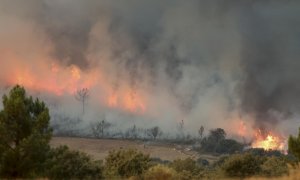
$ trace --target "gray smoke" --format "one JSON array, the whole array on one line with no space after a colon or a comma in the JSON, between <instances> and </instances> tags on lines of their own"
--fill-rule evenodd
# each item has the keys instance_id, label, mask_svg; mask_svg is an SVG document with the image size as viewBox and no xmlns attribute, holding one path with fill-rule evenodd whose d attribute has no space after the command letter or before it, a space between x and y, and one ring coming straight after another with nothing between
<instances>
[{"instance_id":1,"label":"gray smoke","mask_svg":"<svg viewBox=\"0 0 300 180\"><path fill-rule=\"evenodd\" d=\"M86 119L94 119L104 114L109 119L120 122L124 119L137 124L158 124L167 129L184 119L186 128L195 132L202 124L209 128L219 126L230 130L240 115L252 126L264 130L276 128L285 120L295 119L299 115L300 102L297 97L300 92L299 82L300 78L299 64L300 50L300 3L296 1L232 1L220 0L200 1L154 0L148 1L130 0L126 1L36 0L21 1L0 0L0 37L6 38L0 43L0 50L9 49L13 52L27 55L22 61L35 73L40 74L34 67L40 62L44 61L42 57L47 57L47 62L54 61L67 68L72 65L78 66L83 72L88 73L94 70L105 74L108 83L114 91L119 91L128 85L137 92L142 92L147 98L147 111L144 116L125 115L117 111L101 107L91 98L89 105L90 112ZM64 111L74 114L76 107L70 95L59 100ZM0 66L10 66L0 73L0 81L4 81L9 74L8 70L14 66L7 62L11 56L0 56ZM104 91L99 84L91 88L93 94L100 94ZM51 50L45 52L43 45ZM27 43L30 48L21 45ZM47 95L47 99L54 98Z\"/></svg>"}]
</instances>

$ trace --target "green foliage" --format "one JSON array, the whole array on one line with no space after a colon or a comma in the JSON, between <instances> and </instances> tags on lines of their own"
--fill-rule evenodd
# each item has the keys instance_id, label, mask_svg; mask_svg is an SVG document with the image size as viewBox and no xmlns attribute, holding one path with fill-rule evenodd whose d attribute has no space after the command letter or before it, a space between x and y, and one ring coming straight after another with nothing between
<instances>
[{"instance_id":1,"label":"green foliage","mask_svg":"<svg viewBox=\"0 0 300 180\"><path fill-rule=\"evenodd\" d=\"M200 151L210 153L229 154L235 153L236 152L240 152L242 151L244 146L240 143L232 139L225 139L226 137L226 133L223 129L219 128L213 130L211 130L209 136L204 138L203 139L201 142L201 146Z\"/></svg>"},{"instance_id":2,"label":"green foliage","mask_svg":"<svg viewBox=\"0 0 300 180\"><path fill-rule=\"evenodd\" d=\"M118 177L127 178L133 176L139 176L141 175L149 168L150 164L150 160L149 155L146 155L136 150L129 149L129 150L117 150L110 151L108 156L106 157L105 172L106 176L111 178L112 177Z\"/></svg>"},{"instance_id":3,"label":"green foliage","mask_svg":"<svg viewBox=\"0 0 300 180\"><path fill-rule=\"evenodd\" d=\"M217 153L224 154L230 154L238 152L241 152L243 149L243 145L240 143L232 139L224 139L222 140L218 143L217 144L215 148L215 152Z\"/></svg>"},{"instance_id":4,"label":"green foliage","mask_svg":"<svg viewBox=\"0 0 300 180\"><path fill-rule=\"evenodd\" d=\"M175 160L170 164L170 167L174 169L178 174L180 179L191 179L197 177L201 177L203 172L203 168L200 167L193 159L189 158L183 160L179 159Z\"/></svg>"},{"instance_id":5,"label":"green foliage","mask_svg":"<svg viewBox=\"0 0 300 180\"><path fill-rule=\"evenodd\" d=\"M274 157L268 157L268 158L261 166L262 175L272 177L277 176L281 176L285 174L288 174L288 168L287 164L284 159L281 159L283 158L272 156Z\"/></svg>"},{"instance_id":6,"label":"green foliage","mask_svg":"<svg viewBox=\"0 0 300 180\"><path fill-rule=\"evenodd\" d=\"M48 109L45 104L37 99L33 101L32 97L27 97L25 89L19 86L16 86L10 91L9 96L3 95L3 104L4 108L0 112L0 177L33 177L43 172L43 165L47 157L47 153L50 149L48 144L50 140L52 133L49 123L50 118Z\"/></svg>"},{"instance_id":7,"label":"green foliage","mask_svg":"<svg viewBox=\"0 0 300 180\"><path fill-rule=\"evenodd\" d=\"M102 171L101 162L99 161L92 161L90 157L84 153L76 151L73 151L69 150L67 146L61 146L59 147L51 150L49 159L47 163L48 168L47 173L46 172L48 178L55 179L103 179L102 175Z\"/></svg>"},{"instance_id":8,"label":"green foliage","mask_svg":"<svg viewBox=\"0 0 300 180\"><path fill-rule=\"evenodd\" d=\"M170 180L177 179L177 175L176 171L171 168L168 167L163 165L157 165L150 168L145 172L144 179L147 180Z\"/></svg>"},{"instance_id":9,"label":"green foliage","mask_svg":"<svg viewBox=\"0 0 300 180\"><path fill-rule=\"evenodd\" d=\"M293 154L294 156L298 158L298 161L300 161L300 129L299 127L299 132L298 137L296 137L290 136L288 142L288 148L289 152Z\"/></svg>"},{"instance_id":10,"label":"green foliage","mask_svg":"<svg viewBox=\"0 0 300 180\"><path fill-rule=\"evenodd\" d=\"M244 154L239 154L230 156L227 158L225 160L221 167L224 172L226 176L233 177L246 177L255 175L259 173L260 173L260 165L262 164L263 160L263 159L248 153Z\"/></svg>"},{"instance_id":11,"label":"green foliage","mask_svg":"<svg viewBox=\"0 0 300 180\"><path fill-rule=\"evenodd\" d=\"M269 156L267 157L273 156L280 157L284 156L280 151L276 150L266 150L262 148L251 148L246 151L245 152L249 153L256 156Z\"/></svg>"}]
</instances>

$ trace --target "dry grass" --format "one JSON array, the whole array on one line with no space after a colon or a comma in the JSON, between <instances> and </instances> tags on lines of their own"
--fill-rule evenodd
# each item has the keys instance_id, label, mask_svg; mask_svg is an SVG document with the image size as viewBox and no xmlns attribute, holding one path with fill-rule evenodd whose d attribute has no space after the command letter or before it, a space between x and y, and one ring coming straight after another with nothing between
<instances>
[{"instance_id":1,"label":"dry grass","mask_svg":"<svg viewBox=\"0 0 300 180\"><path fill-rule=\"evenodd\" d=\"M298 167L294 167L290 166L289 169L289 175L288 175L281 177L273 178L275 177L270 178L264 177L255 177L245 179L247 180L264 180L268 179L269 180L269 179L276 180L300 180L300 165L296 166Z\"/></svg>"},{"instance_id":2,"label":"dry grass","mask_svg":"<svg viewBox=\"0 0 300 180\"><path fill-rule=\"evenodd\" d=\"M174 145L165 145L161 144L159 145L149 144L145 144L140 141L123 140L107 139L92 139L84 138L62 137L53 137L50 143L52 147L56 147L60 145L67 145L70 149L82 151L90 155L94 158L98 160L104 160L110 150L123 148L124 149L136 149L148 154L152 157L157 157L163 160L167 160L172 161L179 158L184 159L190 157L195 159L200 157L195 151L188 151L180 150ZM201 157L207 159L210 161L214 161L218 158L208 155L201 155Z\"/></svg>"}]
</instances>

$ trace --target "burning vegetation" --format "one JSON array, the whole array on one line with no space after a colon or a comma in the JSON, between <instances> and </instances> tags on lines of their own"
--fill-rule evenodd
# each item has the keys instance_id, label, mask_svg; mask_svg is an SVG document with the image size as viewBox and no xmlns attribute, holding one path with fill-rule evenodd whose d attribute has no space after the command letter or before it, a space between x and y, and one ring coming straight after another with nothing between
<instances>
[{"instance_id":1,"label":"burning vegetation","mask_svg":"<svg viewBox=\"0 0 300 180\"><path fill-rule=\"evenodd\" d=\"M284 139L277 135L274 135L276 134L270 132L266 133L262 133L262 131L258 129L255 134L254 141L253 139L252 146L254 148L262 148L266 150L278 150L283 151L286 143Z\"/></svg>"}]
</instances>

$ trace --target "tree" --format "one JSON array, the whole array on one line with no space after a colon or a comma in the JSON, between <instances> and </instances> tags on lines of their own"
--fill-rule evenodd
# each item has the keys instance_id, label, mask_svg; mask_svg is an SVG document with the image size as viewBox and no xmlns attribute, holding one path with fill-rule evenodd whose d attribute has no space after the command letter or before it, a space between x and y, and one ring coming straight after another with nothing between
<instances>
[{"instance_id":1,"label":"tree","mask_svg":"<svg viewBox=\"0 0 300 180\"><path fill-rule=\"evenodd\" d=\"M222 144L223 141L225 141L226 133L223 129L219 128L211 130L208 136L208 137L203 138L201 142L201 150L204 152L216 152L219 145ZM228 142L223 142L226 144L228 144Z\"/></svg>"},{"instance_id":2,"label":"tree","mask_svg":"<svg viewBox=\"0 0 300 180\"><path fill-rule=\"evenodd\" d=\"M48 109L45 104L38 99L34 100L30 97L28 97L24 88L17 85L10 91L8 96L6 95L3 96L3 110L0 111L0 177L8 178L29 177L40 174L44 171L43 166L46 160L48 152L50 148L48 144L52 135L52 131L49 125L50 118Z\"/></svg>"},{"instance_id":3,"label":"tree","mask_svg":"<svg viewBox=\"0 0 300 180\"><path fill-rule=\"evenodd\" d=\"M221 128L217 128L217 129L210 130L210 134L208 138L210 140L218 142L225 139L226 138L226 134L225 130Z\"/></svg>"},{"instance_id":4,"label":"tree","mask_svg":"<svg viewBox=\"0 0 300 180\"><path fill-rule=\"evenodd\" d=\"M98 138L103 137L104 137L104 131L110 127L112 125L104 120L106 119L101 120L103 121L97 122L94 124L92 124L92 130L94 137Z\"/></svg>"},{"instance_id":5,"label":"tree","mask_svg":"<svg viewBox=\"0 0 300 180\"><path fill-rule=\"evenodd\" d=\"M290 153L291 153L298 158L299 161L300 159L300 127L299 130L298 137L296 137L290 136L288 142L288 149Z\"/></svg>"},{"instance_id":6,"label":"tree","mask_svg":"<svg viewBox=\"0 0 300 180\"><path fill-rule=\"evenodd\" d=\"M156 140L157 136L161 134L162 133L159 127L157 126L154 127L150 129L149 130L149 134L154 138L152 139Z\"/></svg>"},{"instance_id":7,"label":"tree","mask_svg":"<svg viewBox=\"0 0 300 180\"><path fill-rule=\"evenodd\" d=\"M179 137L177 138L184 139L184 120L182 120L178 123L177 128L179 132Z\"/></svg>"},{"instance_id":8,"label":"tree","mask_svg":"<svg viewBox=\"0 0 300 180\"><path fill-rule=\"evenodd\" d=\"M126 138L130 138L137 139L138 137L138 129L134 123L133 127L129 128L125 134Z\"/></svg>"},{"instance_id":9,"label":"tree","mask_svg":"<svg viewBox=\"0 0 300 180\"><path fill-rule=\"evenodd\" d=\"M76 91L78 92L75 94L76 101L77 100L82 103L82 114L86 113L85 112L85 104L87 100L87 99L89 96L89 90L86 88L84 88Z\"/></svg>"},{"instance_id":10,"label":"tree","mask_svg":"<svg viewBox=\"0 0 300 180\"><path fill-rule=\"evenodd\" d=\"M201 140L202 140L204 131L204 127L202 126L201 126L198 131L198 132L200 139Z\"/></svg>"}]
</instances>

